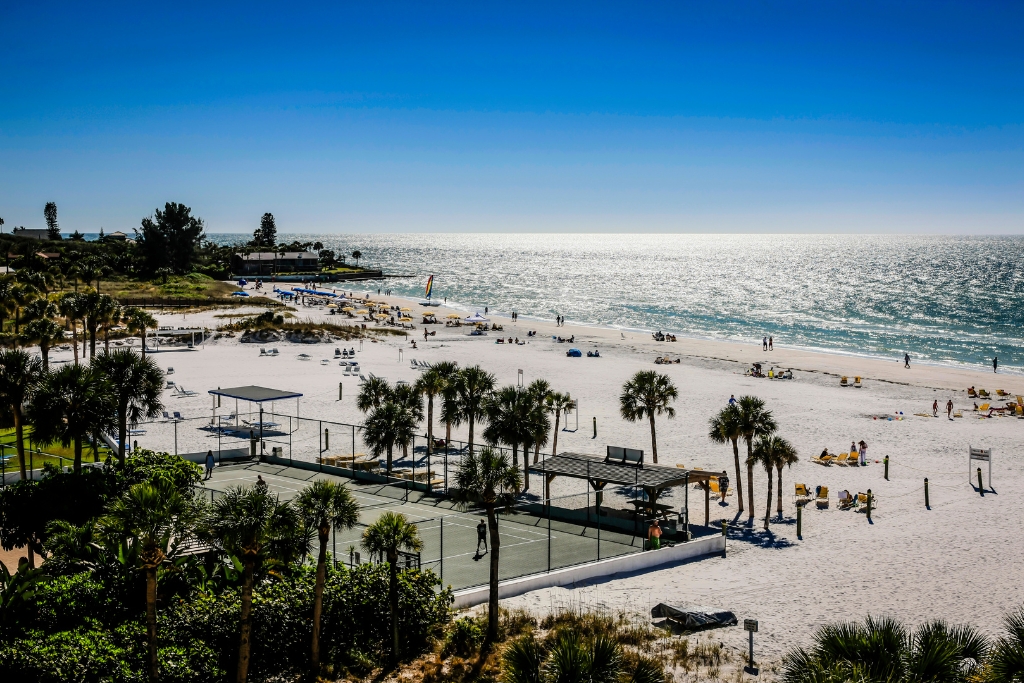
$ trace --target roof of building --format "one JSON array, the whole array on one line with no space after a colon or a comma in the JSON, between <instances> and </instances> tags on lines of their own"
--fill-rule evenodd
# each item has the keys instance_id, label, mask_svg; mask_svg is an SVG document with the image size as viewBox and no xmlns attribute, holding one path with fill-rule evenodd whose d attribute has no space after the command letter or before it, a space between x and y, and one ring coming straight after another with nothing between
<instances>
[{"instance_id":1,"label":"roof of building","mask_svg":"<svg viewBox=\"0 0 1024 683\"><path fill-rule=\"evenodd\" d=\"M302 397L301 393L296 392L279 390L257 386L243 386L231 388L210 390L210 394L243 400L256 403Z\"/></svg>"},{"instance_id":2,"label":"roof of building","mask_svg":"<svg viewBox=\"0 0 1024 683\"><path fill-rule=\"evenodd\" d=\"M585 479L613 484L635 486L654 489L662 489L693 482L706 480L720 473L700 470L688 470L680 468L648 464L636 465L619 462L610 462L605 459L590 455L568 452L564 452L529 467L532 472Z\"/></svg>"},{"instance_id":3,"label":"roof of building","mask_svg":"<svg viewBox=\"0 0 1024 683\"><path fill-rule=\"evenodd\" d=\"M315 253L311 252L291 252L257 252L249 254L237 254L235 255L243 260L291 260L304 259L318 260L319 256Z\"/></svg>"}]
</instances>

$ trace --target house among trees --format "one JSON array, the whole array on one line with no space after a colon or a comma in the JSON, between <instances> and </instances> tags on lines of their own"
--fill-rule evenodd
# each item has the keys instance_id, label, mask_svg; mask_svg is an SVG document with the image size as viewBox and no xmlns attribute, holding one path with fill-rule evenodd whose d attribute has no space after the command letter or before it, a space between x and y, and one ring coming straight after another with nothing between
<instances>
[{"instance_id":1,"label":"house among trees","mask_svg":"<svg viewBox=\"0 0 1024 683\"><path fill-rule=\"evenodd\" d=\"M51 240L49 229L30 229L22 227L17 227L12 230L13 236L37 240Z\"/></svg>"},{"instance_id":2,"label":"house among trees","mask_svg":"<svg viewBox=\"0 0 1024 683\"><path fill-rule=\"evenodd\" d=\"M235 253L232 257L231 272L240 275L263 276L269 276L280 273L316 273L320 271L318 254L307 251L299 252L256 252L248 254Z\"/></svg>"}]
</instances>

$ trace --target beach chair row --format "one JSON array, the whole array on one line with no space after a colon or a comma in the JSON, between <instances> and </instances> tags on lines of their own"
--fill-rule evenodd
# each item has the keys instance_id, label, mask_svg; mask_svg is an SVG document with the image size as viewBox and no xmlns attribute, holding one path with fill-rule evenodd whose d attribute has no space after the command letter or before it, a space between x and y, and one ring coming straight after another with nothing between
<instances>
[{"instance_id":1,"label":"beach chair row","mask_svg":"<svg viewBox=\"0 0 1024 683\"><path fill-rule=\"evenodd\" d=\"M830 503L829 490L828 486L819 486L812 492L804 483L795 483L795 501L798 506L807 505L813 500L818 509L827 509ZM855 506L866 506L868 502L868 494L860 492L855 496L844 490L839 492L838 501L839 509L848 509ZM877 508L877 497L872 493L871 500L872 508Z\"/></svg>"},{"instance_id":2,"label":"beach chair row","mask_svg":"<svg viewBox=\"0 0 1024 683\"><path fill-rule=\"evenodd\" d=\"M852 451L848 453L844 452L837 455L830 453L816 457L811 458L812 462L826 466L830 466L833 464L844 466L859 466L859 455L857 451Z\"/></svg>"},{"instance_id":3,"label":"beach chair row","mask_svg":"<svg viewBox=\"0 0 1024 683\"><path fill-rule=\"evenodd\" d=\"M840 381L840 386L846 387L848 386L852 386L856 388L862 388L862 378L859 376L855 376L854 380L851 384L847 376L841 376Z\"/></svg>"},{"instance_id":4,"label":"beach chair row","mask_svg":"<svg viewBox=\"0 0 1024 683\"><path fill-rule=\"evenodd\" d=\"M275 356L279 356L279 351L276 347L268 350L264 348L260 348L260 357Z\"/></svg>"}]
</instances>

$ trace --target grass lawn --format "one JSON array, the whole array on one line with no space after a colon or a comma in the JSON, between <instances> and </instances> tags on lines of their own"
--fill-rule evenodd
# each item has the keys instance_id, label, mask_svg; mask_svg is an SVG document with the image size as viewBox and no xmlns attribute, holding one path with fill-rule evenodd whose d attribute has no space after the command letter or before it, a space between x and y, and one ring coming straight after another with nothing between
<instances>
[{"instance_id":1,"label":"grass lawn","mask_svg":"<svg viewBox=\"0 0 1024 683\"><path fill-rule=\"evenodd\" d=\"M117 298L123 297L140 298L144 297L201 298L219 298L229 296L231 292L237 291L237 287L231 284L219 281L202 274L193 273L185 276L169 276L165 283L161 277L145 281L140 280L132 281L125 280L101 281L99 291Z\"/></svg>"},{"instance_id":2,"label":"grass lawn","mask_svg":"<svg viewBox=\"0 0 1024 683\"><path fill-rule=\"evenodd\" d=\"M73 466L74 458L74 447L64 447L58 443L43 445L35 444L30 438L32 431L30 425L24 428L27 467L30 464L32 469L40 469L47 463L68 467ZM18 462L15 444L15 437L14 428L0 430L0 445L5 461L4 465L0 467L0 471L13 471L18 469ZM83 451L82 456L83 462L103 461L111 451L105 444L101 444L96 453L90 444L83 444Z\"/></svg>"}]
</instances>

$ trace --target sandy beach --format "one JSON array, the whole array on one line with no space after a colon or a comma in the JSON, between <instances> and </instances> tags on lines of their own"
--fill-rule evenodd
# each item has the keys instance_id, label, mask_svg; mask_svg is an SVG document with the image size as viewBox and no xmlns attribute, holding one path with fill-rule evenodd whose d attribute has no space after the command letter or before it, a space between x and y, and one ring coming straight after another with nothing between
<instances>
[{"instance_id":1,"label":"sandy beach","mask_svg":"<svg viewBox=\"0 0 1024 683\"><path fill-rule=\"evenodd\" d=\"M742 618L759 619L758 650L772 659L808 639L816 627L832 620L887 613L913 623L933 618L971 622L994 634L1004 613L1024 601L1024 591L1013 568L1024 559L1024 550L1013 538L1024 522L1024 469L1018 457L1024 421L1007 417L979 419L964 389L969 386L1024 395L1024 377L963 369L874 360L789 349L777 338L775 351L763 352L761 346L680 338L678 342L655 342L649 334L524 320L514 323L502 316L488 316L504 325L504 332L471 338L466 327L427 326L438 334L424 342L418 317L408 338L390 336L364 343L359 358L364 369L393 381L417 379L409 359L479 364L496 375L499 385L514 384L521 368L526 383L541 377L579 400L579 430L559 433L559 449L602 455L607 444L650 449L648 425L627 423L618 416L618 395L623 383L639 369L656 369L669 375L679 389L676 418L658 420L659 462L732 471L732 447L714 444L707 436L708 419L734 395L752 394L763 398L776 417L781 435L796 445L801 461L784 474L785 519L764 533L760 519L737 518L736 495L712 507L712 523L726 519L732 526L728 555L631 576L613 577L589 585L537 591L508 601L540 612L566 604L645 612L660 601L726 607ZM363 418L354 405L359 380L342 376L339 366L299 361L298 353L329 359L335 345L269 344L281 350L278 358L260 358L258 345L223 338L194 351L166 351L153 355L161 367L174 366L174 379L198 395L179 399L165 394L166 405L188 417L210 413L209 388L254 384L303 392L301 415L353 423ZM968 480L968 445L994 448L993 490L981 496ZM793 483L830 487L831 507L805 509L802 541L796 537ZM837 452L862 439L870 445L868 467L823 467L809 461L824 448ZM839 490L864 491L871 489L878 505L869 523L864 514L837 509ZM217 327L224 310L158 316L162 325ZM794 370L793 381L777 381L743 376L752 362ZM735 627L702 635L737 648L745 647L746 633ZM566 358L567 345L554 342L552 336L572 337L580 350L600 349L601 358ZM754 471L756 517L763 516L766 490L765 473ZM526 340L528 330L538 331L526 345L495 344L496 334ZM862 376L863 388L840 387L838 375ZM324 309L297 307L296 318L321 318ZM964 417L948 421L943 407L949 398ZM416 302L373 294L374 298L422 310ZM924 508L923 478L931 481L931 510ZM937 400L941 417L919 417ZM654 358L666 355L682 362L655 366ZM890 457L890 477L885 481L880 459ZM450 311L443 306L432 309L440 319ZM71 352L56 352L55 360L70 360ZM338 401L338 382L343 383L345 400ZM590 427L595 417L599 428L596 440Z\"/></svg>"}]
</instances>

